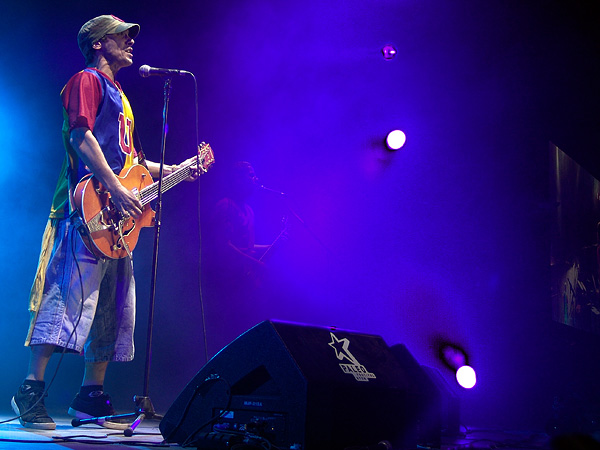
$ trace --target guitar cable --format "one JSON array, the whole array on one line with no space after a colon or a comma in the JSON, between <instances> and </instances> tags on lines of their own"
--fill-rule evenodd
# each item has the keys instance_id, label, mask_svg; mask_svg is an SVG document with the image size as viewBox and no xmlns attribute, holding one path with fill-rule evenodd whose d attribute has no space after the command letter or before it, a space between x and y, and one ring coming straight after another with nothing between
<instances>
[{"instance_id":1,"label":"guitar cable","mask_svg":"<svg viewBox=\"0 0 600 450\"><path fill-rule=\"evenodd\" d=\"M76 236L75 230L79 231L79 228L72 227L66 234L71 235L66 238L71 240L71 251L77 270L80 284L81 294L81 301L77 319L72 332L66 342L54 372L48 384L40 397L32 406L22 413L14 417L1 421L0 424L7 423L20 418L34 409L47 395L56 378L71 339L75 336L75 342L77 342L77 328L82 317L84 300L83 279L80 266L76 256L74 248ZM73 223L71 215L69 219ZM64 221L68 219L60 219Z\"/></svg>"},{"instance_id":2,"label":"guitar cable","mask_svg":"<svg viewBox=\"0 0 600 450\"><path fill-rule=\"evenodd\" d=\"M207 334L205 309L202 285L202 220L200 200L201 198L201 187L200 182L198 182L197 191L197 208L198 230L198 290L202 328L204 352L205 354L205 363L209 361ZM196 149L200 149L199 126L199 103L198 86L196 78L194 74L190 73L194 82L195 104L195 121L196 143ZM196 169L199 177L200 172L200 159L197 150L196 155Z\"/></svg>"}]
</instances>

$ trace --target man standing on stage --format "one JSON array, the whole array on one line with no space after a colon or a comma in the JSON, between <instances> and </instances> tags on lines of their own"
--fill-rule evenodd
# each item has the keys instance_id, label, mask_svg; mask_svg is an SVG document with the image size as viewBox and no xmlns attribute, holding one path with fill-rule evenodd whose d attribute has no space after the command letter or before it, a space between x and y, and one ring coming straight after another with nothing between
<instances>
[{"instance_id":1,"label":"man standing on stage","mask_svg":"<svg viewBox=\"0 0 600 450\"><path fill-rule=\"evenodd\" d=\"M50 217L44 235L38 269L30 297L31 322L26 342L31 350L27 376L10 402L24 427L38 429L53 429L57 426L48 414L44 404L45 389L44 374L52 353L66 351L84 354L85 368L82 386L70 406L69 413L79 418L100 417L114 414L114 409L102 386L109 361L131 361L134 355L135 287L132 260L129 256L121 259L97 259L84 245L80 236L83 226L69 199L77 182L90 171L110 193L113 206L124 216L138 218L142 212L142 205L136 196L121 184L115 174L134 164L145 164L152 176L158 176L159 164L144 160L133 144L133 114L129 103L115 77L119 70L132 65L134 40L140 31L139 25L125 22L111 15L102 15L84 23L78 35L79 47L85 58L86 68L72 77L60 93L64 109L63 139L66 156L54 196ZM104 422L105 427L123 429L129 425L116 419ZM178 168L164 165L164 176Z\"/></svg>"}]
</instances>

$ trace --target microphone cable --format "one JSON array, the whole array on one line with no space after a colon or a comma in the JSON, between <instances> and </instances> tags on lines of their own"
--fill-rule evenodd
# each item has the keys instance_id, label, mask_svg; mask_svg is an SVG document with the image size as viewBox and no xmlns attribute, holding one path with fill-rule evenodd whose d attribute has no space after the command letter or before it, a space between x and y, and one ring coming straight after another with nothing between
<instances>
[{"instance_id":1,"label":"microphone cable","mask_svg":"<svg viewBox=\"0 0 600 450\"><path fill-rule=\"evenodd\" d=\"M203 293L202 276L202 225L201 202L201 188L200 181L198 181L197 192L197 209L198 231L198 291L200 307L200 312L202 328L204 353L205 357L205 363L207 363L209 359L205 306ZM201 143L199 135L199 102L198 85L197 80L194 74L190 72L194 82L195 102L195 122L196 144L196 149L199 149ZM200 161L198 153L196 151L196 169L199 177L200 172Z\"/></svg>"},{"instance_id":2,"label":"microphone cable","mask_svg":"<svg viewBox=\"0 0 600 450\"><path fill-rule=\"evenodd\" d=\"M84 301L83 280L80 266L76 256L74 247L78 229L78 228L84 226L81 222L76 228L75 223L67 233L69 235L66 239L71 239L71 252L77 269L81 293L81 302L76 322L71 333L64 346L54 372L48 384L40 397L32 406L22 413L14 417L1 421L0 424L7 423L19 419L33 410L47 395L56 378L69 345L74 335L75 337L75 346L77 341L77 328L82 317ZM63 220L69 220L73 218L73 214L67 219L60 219ZM74 220L78 221L81 219L77 218ZM57 219L49 219L53 221Z\"/></svg>"},{"instance_id":3,"label":"microphone cable","mask_svg":"<svg viewBox=\"0 0 600 450\"><path fill-rule=\"evenodd\" d=\"M200 203L201 191L200 183L198 181L197 197L198 242L198 289L203 338L203 343L205 358L205 362L208 362L208 347L206 321L206 317L204 299L202 285L202 232L201 219L202 219ZM199 102L198 85L196 77L192 72L179 70L177 75L190 75L194 83L195 130L196 152L196 172L199 176L201 170L200 165L199 151L201 142L199 136ZM151 67L147 65L140 66L139 72L142 77L148 77Z\"/></svg>"}]
</instances>

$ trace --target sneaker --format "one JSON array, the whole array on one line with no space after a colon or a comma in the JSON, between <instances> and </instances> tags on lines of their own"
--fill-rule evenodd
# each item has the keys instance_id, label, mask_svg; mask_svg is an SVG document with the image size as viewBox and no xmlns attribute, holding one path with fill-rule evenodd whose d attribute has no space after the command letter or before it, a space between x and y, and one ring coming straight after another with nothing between
<instances>
[{"instance_id":1,"label":"sneaker","mask_svg":"<svg viewBox=\"0 0 600 450\"><path fill-rule=\"evenodd\" d=\"M26 384L22 384L15 395L11 398L11 406L14 411L19 417L19 421L23 427L34 429L49 430L55 430L56 424L48 414L44 402L44 387L36 387Z\"/></svg>"},{"instance_id":2,"label":"sneaker","mask_svg":"<svg viewBox=\"0 0 600 450\"><path fill-rule=\"evenodd\" d=\"M79 392L72 402L68 411L68 414L79 419L85 419L98 418L92 423L108 428L113 429L124 430L130 427L133 421L133 415L126 415L127 417L115 416L115 410L110 400L110 396L102 391L93 391L87 396L82 396ZM108 416L114 416L116 417L106 417Z\"/></svg>"}]
</instances>

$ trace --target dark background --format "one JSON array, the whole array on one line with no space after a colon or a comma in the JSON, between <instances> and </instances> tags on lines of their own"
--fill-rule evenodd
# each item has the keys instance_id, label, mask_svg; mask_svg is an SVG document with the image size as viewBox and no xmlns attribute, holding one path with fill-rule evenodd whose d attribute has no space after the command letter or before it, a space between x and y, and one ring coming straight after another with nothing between
<instances>
[{"instance_id":1,"label":"dark background","mask_svg":"<svg viewBox=\"0 0 600 450\"><path fill-rule=\"evenodd\" d=\"M404 343L419 362L438 368L452 384L452 375L437 359L433 344L440 336L466 348L479 379L475 389L459 392L465 426L542 429L553 414L555 402L593 410L598 394L598 337L552 322L549 288L549 232L553 206L549 200L549 144L550 140L599 177L599 11L592 1L318 1L128 2L42 4L26 0L5 5L0 37L0 123L3 238L0 277L4 300L0 309L0 343L4 364L0 408L9 411L9 399L25 374L28 351L22 347L28 321L26 306L47 214L62 157L60 89L84 65L75 40L82 23L99 14L113 14L142 26L134 48L134 65L117 75L135 110L137 127L149 159L159 159L163 86L160 78L141 79L136 71L141 64L189 70L198 78L199 138L212 144L218 163L197 183L183 183L165 195L160 251L150 395L162 413L205 362L203 323L199 289L199 252L205 219L227 183L223 168L236 159L250 160L263 183L285 192L308 229L292 219L287 244L274 255L264 297L249 303L205 303L209 356L251 326L267 318L338 327L381 335L389 345ZM120 411L131 407L130 396L141 393L153 232L145 229L135 256L139 306L136 361L110 366L106 387ZM194 83L186 77L174 79L170 106L167 163L175 163L195 154ZM46 402L51 412L64 412L80 382L82 360L70 355L63 362ZM279 231L280 199L261 194L254 197L258 239L268 243ZM402 150L389 153L382 144L387 131L403 128L408 141ZM381 48L391 42L399 52L393 61L383 60Z\"/></svg>"}]
</instances>

